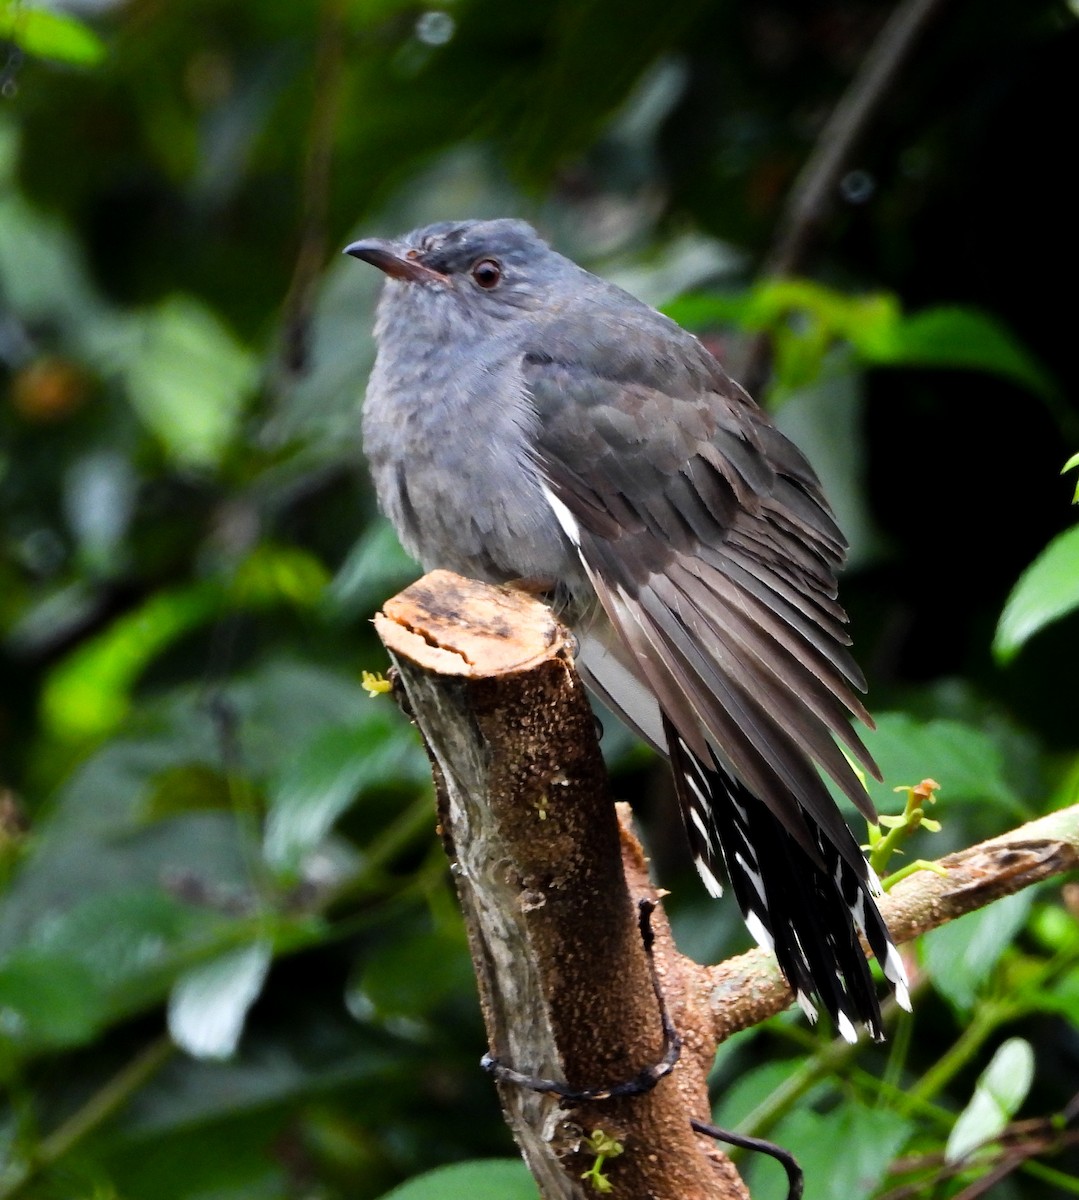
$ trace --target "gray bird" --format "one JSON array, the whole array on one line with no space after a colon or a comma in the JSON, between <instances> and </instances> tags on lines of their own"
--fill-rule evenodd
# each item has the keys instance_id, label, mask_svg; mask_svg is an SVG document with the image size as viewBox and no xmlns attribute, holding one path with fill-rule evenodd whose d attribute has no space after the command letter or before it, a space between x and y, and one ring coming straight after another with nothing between
<instances>
[{"instance_id":1,"label":"gray bird","mask_svg":"<svg viewBox=\"0 0 1079 1200\"><path fill-rule=\"evenodd\" d=\"M883 1035L879 1003L857 933L865 935L903 1007L910 1007L903 965L873 899L880 887L817 771L823 768L868 818L876 820L864 788L836 739L874 776L879 770L849 722L848 713L872 723L857 696L865 684L852 657L835 579L847 548L810 465L695 337L653 309L550 249L526 222L506 219L438 223L396 240L358 240L345 251L386 273L375 331L379 347L364 404L364 443L379 501L405 548L428 569L439 567L491 582L546 580L579 639L578 669L596 695L671 762L685 827L704 884L717 897L724 868L752 936L770 951L811 1020L819 1003L850 1042L860 1021L876 1039Z\"/></svg>"}]
</instances>

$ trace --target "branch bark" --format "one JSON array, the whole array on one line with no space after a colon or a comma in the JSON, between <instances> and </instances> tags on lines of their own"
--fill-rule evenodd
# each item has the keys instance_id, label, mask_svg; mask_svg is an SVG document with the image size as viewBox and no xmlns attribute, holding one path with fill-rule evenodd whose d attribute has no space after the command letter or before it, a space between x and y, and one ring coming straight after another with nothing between
<instances>
[{"instance_id":1,"label":"branch bark","mask_svg":"<svg viewBox=\"0 0 1079 1200\"><path fill-rule=\"evenodd\" d=\"M636 900L655 896L640 847L627 828L619 829L587 697L572 665L573 640L543 605L519 592L489 587L438 570L404 591L376 617L376 629L390 653L434 768L440 828L464 913L492 1055L514 1070L587 1089L628 1080L663 1055L661 1017L637 923ZM592 1194L581 1177L595 1162L584 1141L596 1128L623 1144L624 1152L603 1165L621 1200L749 1200L730 1161L690 1127L690 1118L711 1119L705 1078L714 1052L707 1013L688 1010L700 995L679 973L681 964L662 916L656 912L654 959L671 1017L684 1038L683 1056L673 1072L646 1094L563 1108L557 1098L503 1082L497 1085L507 1121L546 1200L582 1200Z\"/></svg>"},{"instance_id":2,"label":"branch bark","mask_svg":"<svg viewBox=\"0 0 1079 1200\"><path fill-rule=\"evenodd\" d=\"M573 639L544 605L516 590L486 586L437 570L389 601L374 623L399 673L403 695L425 741L436 783L439 823L466 922L492 1055L517 1071L587 1089L630 1080L664 1053L661 1017L635 915L639 899L660 900L626 806L613 804L585 691L572 666ZM656 910L653 964L670 1015L683 1040L682 1060L652 1091L568 1107L556 1097L501 1081L496 1084L508 1123L546 1200L583 1200L592 1194L581 1178L596 1162L585 1141L598 1128L625 1147L602 1167L621 1200L749 1200L744 1185L726 1156L690 1128L690 1120L710 1121L706 1078L719 1041L787 1007L792 999L771 958L758 950L714 967L701 967L678 952L661 911ZM903 940L1079 864L1078 805L940 861L947 875L921 872L902 882L881 904L896 940Z\"/></svg>"}]
</instances>

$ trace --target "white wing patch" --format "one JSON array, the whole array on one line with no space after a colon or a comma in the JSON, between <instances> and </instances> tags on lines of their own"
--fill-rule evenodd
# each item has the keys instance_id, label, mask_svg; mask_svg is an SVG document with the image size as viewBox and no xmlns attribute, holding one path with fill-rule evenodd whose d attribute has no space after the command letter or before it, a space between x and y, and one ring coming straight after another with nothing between
<instances>
[{"instance_id":1,"label":"white wing patch","mask_svg":"<svg viewBox=\"0 0 1079 1200\"><path fill-rule=\"evenodd\" d=\"M581 546L581 532L577 521L566 505L556 496L546 484L541 484L541 489L563 531L580 554Z\"/></svg>"},{"instance_id":2,"label":"white wing patch","mask_svg":"<svg viewBox=\"0 0 1079 1200\"><path fill-rule=\"evenodd\" d=\"M694 859L696 867L706 889L712 898L719 899L723 894L723 887L710 867L703 857L698 856Z\"/></svg>"},{"instance_id":3,"label":"white wing patch","mask_svg":"<svg viewBox=\"0 0 1079 1200\"><path fill-rule=\"evenodd\" d=\"M750 911L744 915L744 922L751 935L760 947L773 954L775 949L774 940L757 913ZM816 1013L815 1008L812 1013L815 1020Z\"/></svg>"}]
</instances>

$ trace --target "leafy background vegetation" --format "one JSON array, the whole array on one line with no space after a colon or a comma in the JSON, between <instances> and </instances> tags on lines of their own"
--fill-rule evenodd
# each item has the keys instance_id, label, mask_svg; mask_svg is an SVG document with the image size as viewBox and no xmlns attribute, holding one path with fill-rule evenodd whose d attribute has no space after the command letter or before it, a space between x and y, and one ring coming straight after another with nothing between
<instances>
[{"instance_id":1,"label":"leafy background vegetation","mask_svg":"<svg viewBox=\"0 0 1079 1200\"><path fill-rule=\"evenodd\" d=\"M1072 284L1077 232L1067 133L1079 56L1075 6L1023 0L940 6L841 175L799 280L755 282L795 176L893 6L869 1L452 0L431 9L398 0L137 0L41 6L2 0L0 14L0 648L0 1197L368 1200L406 1182L400 1197L534 1196L477 1062L484 1045L461 928L433 822L428 776L413 734L388 700L368 697L360 673L386 666L366 618L415 572L378 519L361 466L357 411L370 358L376 273L336 254L348 240L454 216L525 215L566 252L678 316L735 366L755 332L772 337L771 407L818 465L853 544L844 591L880 725L870 744L888 775L874 797L889 812L902 808L891 787L936 778L943 829L911 848L930 858L1076 800L1079 767L1074 695L1079 549L1064 462L1079 448ZM1079 900L1049 885L939 930L916 949L916 1017L893 1016L890 1043L842 1050L789 1014L722 1047L716 1071L717 1120L788 1144L805 1162L812 1197L975 1196L1001 1158L1000 1145L952 1163L1017 1114L1020 1167L991 1185L993 1197L1079 1194L1079 1163L1062 1117L1079 1080ZM617 788L640 812L684 949L713 958L746 946L731 905L711 905L687 872L664 770L607 723ZM782 1195L778 1169L748 1164L755 1197Z\"/></svg>"}]
</instances>

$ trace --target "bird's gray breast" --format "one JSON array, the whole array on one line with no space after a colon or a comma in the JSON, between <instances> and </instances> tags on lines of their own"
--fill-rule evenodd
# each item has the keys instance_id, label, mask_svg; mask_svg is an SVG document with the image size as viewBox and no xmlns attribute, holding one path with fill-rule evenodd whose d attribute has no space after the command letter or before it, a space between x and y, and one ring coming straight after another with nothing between
<instances>
[{"instance_id":1,"label":"bird's gray breast","mask_svg":"<svg viewBox=\"0 0 1079 1200\"><path fill-rule=\"evenodd\" d=\"M398 354L393 345L381 346L368 386L363 419L364 447L380 504L407 551L428 569L441 567L495 582L534 577L574 583L580 564L548 501L530 451L537 417L524 391L514 357L472 350L455 355L436 343L411 345L407 354Z\"/></svg>"}]
</instances>

